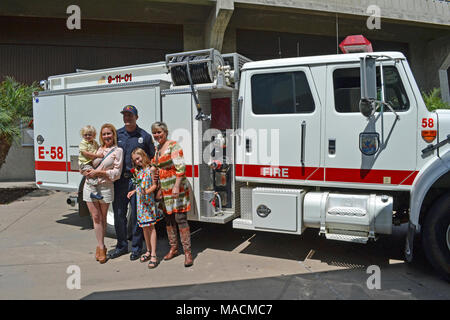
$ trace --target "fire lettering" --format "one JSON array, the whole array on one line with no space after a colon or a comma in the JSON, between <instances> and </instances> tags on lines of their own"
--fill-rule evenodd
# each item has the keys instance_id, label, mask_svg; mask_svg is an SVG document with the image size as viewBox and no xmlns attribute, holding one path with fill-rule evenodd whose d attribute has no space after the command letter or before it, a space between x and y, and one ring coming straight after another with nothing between
<instances>
[{"instance_id":1,"label":"fire lettering","mask_svg":"<svg viewBox=\"0 0 450 320\"><path fill-rule=\"evenodd\" d=\"M288 178L289 176L288 168L270 167L265 167L261 168L261 175L264 176L277 177L284 178Z\"/></svg>"}]
</instances>

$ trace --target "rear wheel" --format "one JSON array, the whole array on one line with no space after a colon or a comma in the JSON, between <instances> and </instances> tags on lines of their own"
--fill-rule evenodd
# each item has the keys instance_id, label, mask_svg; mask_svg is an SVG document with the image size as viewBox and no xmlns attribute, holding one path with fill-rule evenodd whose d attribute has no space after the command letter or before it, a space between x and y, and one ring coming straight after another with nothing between
<instances>
[{"instance_id":1,"label":"rear wheel","mask_svg":"<svg viewBox=\"0 0 450 320\"><path fill-rule=\"evenodd\" d=\"M84 175L80 183L78 191L78 201L79 213L80 217L89 216L90 216L90 213L86 203L83 199L83 190L86 177L85 179Z\"/></svg>"},{"instance_id":2,"label":"rear wheel","mask_svg":"<svg viewBox=\"0 0 450 320\"><path fill-rule=\"evenodd\" d=\"M427 213L422 230L423 247L426 255L430 263L439 273L443 277L448 281L450 281L450 192L446 192L436 200Z\"/></svg>"}]
</instances>

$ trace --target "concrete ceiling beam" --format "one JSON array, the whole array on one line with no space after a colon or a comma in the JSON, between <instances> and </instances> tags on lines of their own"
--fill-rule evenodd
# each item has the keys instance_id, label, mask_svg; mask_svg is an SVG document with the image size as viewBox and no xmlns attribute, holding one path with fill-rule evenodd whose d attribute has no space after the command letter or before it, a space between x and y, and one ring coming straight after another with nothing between
<instances>
[{"instance_id":1,"label":"concrete ceiling beam","mask_svg":"<svg viewBox=\"0 0 450 320\"><path fill-rule=\"evenodd\" d=\"M215 6L211 11L210 15L206 24L205 35L205 48L214 48L220 51L222 50L224 35L232 15L234 11L234 0L217 0Z\"/></svg>"}]
</instances>

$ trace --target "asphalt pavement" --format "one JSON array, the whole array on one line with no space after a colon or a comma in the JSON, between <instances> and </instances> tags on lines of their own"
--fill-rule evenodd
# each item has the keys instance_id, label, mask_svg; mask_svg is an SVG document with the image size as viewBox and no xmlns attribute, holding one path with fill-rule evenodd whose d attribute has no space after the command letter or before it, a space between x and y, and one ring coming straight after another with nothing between
<instances>
[{"instance_id":1,"label":"asphalt pavement","mask_svg":"<svg viewBox=\"0 0 450 320\"><path fill-rule=\"evenodd\" d=\"M399 300L448 300L450 296L450 287L447 282L438 277L424 257L420 244L416 244L416 257L410 265L403 260L405 226L395 227L392 236L382 236L378 241L364 245L326 240L318 236L317 230L307 230L300 236L261 232L253 232L233 229L231 224L219 225L191 222L194 267L184 268L184 256L179 256L170 261L162 261L156 269L149 270L145 263L129 260L128 254L100 265L94 258L96 242L92 225L88 217L79 217L77 209L65 204L69 193L43 190L36 190L8 205L0 205L0 299L113 299L194 300L360 300L394 299ZM169 249L163 223L159 228L157 254L161 259ZM105 241L108 251L114 249L115 239L108 236Z\"/></svg>"}]
</instances>

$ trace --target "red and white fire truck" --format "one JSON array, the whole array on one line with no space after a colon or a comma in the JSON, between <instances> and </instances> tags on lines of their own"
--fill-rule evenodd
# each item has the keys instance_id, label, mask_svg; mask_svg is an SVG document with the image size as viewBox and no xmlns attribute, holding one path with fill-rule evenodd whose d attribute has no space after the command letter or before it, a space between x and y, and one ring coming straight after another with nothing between
<instances>
[{"instance_id":1,"label":"red and white fire truck","mask_svg":"<svg viewBox=\"0 0 450 320\"><path fill-rule=\"evenodd\" d=\"M363 41L351 36L341 44L344 54L279 59L253 62L238 54L221 54L214 49L168 54L163 62L53 76L42 82L45 90L34 94L34 118L36 183L40 188L76 192L80 195L83 181L78 169L79 130L87 123L98 128L104 123L112 123L118 128L123 126L120 110L127 104L135 105L139 111L138 125L148 131L153 121L164 121L168 124L170 138L179 142L184 150L187 177L192 191L193 210L188 215L191 220L223 224L232 221L233 228L301 235L306 228L315 228L327 239L364 243L375 240L381 234L391 234L393 225L408 223L405 251L406 260L412 259L414 233L421 230L424 249L432 265L448 279L450 272L450 110L428 111L404 54L397 52L375 52ZM81 215L87 211L79 196L69 198L68 202L79 204ZM113 214L108 214L108 225L113 226Z\"/></svg>"}]
</instances>

